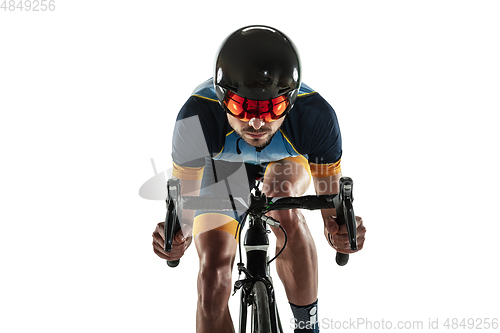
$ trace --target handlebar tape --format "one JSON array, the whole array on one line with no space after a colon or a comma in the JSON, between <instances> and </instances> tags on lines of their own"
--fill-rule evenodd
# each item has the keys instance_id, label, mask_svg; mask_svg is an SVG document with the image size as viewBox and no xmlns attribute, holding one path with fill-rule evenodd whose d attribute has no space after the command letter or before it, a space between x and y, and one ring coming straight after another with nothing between
<instances>
[{"instance_id":1,"label":"handlebar tape","mask_svg":"<svg viewBox=\"0 0 500 333\"><path fill-rule=\"evenodd\" d=\"M304 209L313 210L334 208L334 202L333 197L337 195L311 195L311 196L275 198L271 197L267 197L267 201L260 203L266 205L268 210L295 209ZM249 207L248 199L235 197L232 202L228 197L217 196L211 197L194 197L184 196L182 199L182 209L214 211L233 211L233 202L238 212L239 211L247 211Z\"/></svg>"},{"instance_id":2,"label":"handlebar tape","mask_svg":"<svg viewBox=\"0 0 500 333\"><path fill-rule=\"evenodd\" d=\"M337 252L336 257L336 262L339 266L343 266L347 264L349 259L349 254L345 254L343 253Z\"/></svg>"}]
</instances>

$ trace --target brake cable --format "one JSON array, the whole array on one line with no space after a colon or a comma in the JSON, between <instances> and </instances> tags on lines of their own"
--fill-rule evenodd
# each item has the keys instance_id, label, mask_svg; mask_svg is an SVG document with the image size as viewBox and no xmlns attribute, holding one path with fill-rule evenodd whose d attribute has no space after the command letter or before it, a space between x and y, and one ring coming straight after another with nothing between
<instances>
[{"instance_id":1,"label":"brake cable","mask_svg":"<svg viewBox=\"0 0 500 333\"><path fill-rule=\"evenodd\" d=\"M267 265L268 265L278 257L282 253L285 248L287 244L287 234L284 228L280 225L279 224L279 228L283 231L285 239L284 244L280 251L276 254L274 258L273 258L269 261L268 261Z\"/></svg>"}]
</instances>

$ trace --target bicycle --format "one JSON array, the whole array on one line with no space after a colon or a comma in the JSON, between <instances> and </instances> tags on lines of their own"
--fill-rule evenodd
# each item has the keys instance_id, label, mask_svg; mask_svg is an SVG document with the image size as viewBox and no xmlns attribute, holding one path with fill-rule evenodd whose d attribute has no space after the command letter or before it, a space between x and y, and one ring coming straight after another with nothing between
<instances>
[{"instance_id":1,"label":"bicycle","mask_svg":"<svg viewBox=\"0 0 500 333\"><path fill-rule=\"evenodd\" d=\"M287 233L277 220L265 215L272 210L301 209L313 210L335 208L337 213L337 224L346 224L350 246L351 250L357 250L355 217L352 204L353 198L352 194L353 182L351 178L343 177L340 181L340 189L338 194L324 195L312 195L297 197L283 197L279 198L267 197L260 191L257 184L248 199L228 197L207 197L181 196L180 179L172 178L168 180L167 213L165 223L165 251L169 252L172 248L173 237L180 228L179 222L183 209L196 210L227 211L246 211L245 215L237 231L240 237L246 217L249 221L249 226L246 232L244 242L247 259L247 266L242 262L241 241L239 243L239 253L240 261L237 266L239 274L244 273L246 278L235 281L233 295L241 288L239 327L239 333L246 333L248 310L251 306L251 333L282 333L283 331L278 313L272 280L270 274L270 265L283 251L287 244ZM270 261L267 253L269 245L268 230L267 225L281 229L285 237L284 246ZM337 252L336 257L337 264L341 266L347 264L350 255ZM179 264L179 260L167 261L169 267L175 267Z\"/></svg>"}]
</instances>

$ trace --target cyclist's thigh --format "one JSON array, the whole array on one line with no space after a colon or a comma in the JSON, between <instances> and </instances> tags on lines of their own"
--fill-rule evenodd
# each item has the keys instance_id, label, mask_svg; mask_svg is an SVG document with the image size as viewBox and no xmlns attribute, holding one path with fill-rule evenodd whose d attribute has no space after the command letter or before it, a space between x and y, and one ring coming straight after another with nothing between
<instances>
[{"instance_id":1,"label":"cyclist's thigh","mask_svg":"<svg viewBox=\"0 0 500 333\"><path fill-rule=\"evenodd\" d=\"M269 196L299 196L304 194L309 187L311 180L311 174L308 162L306 158L301 156L287 158L279 161L269 163L265 171L264 178L264 185L263 189L265 194Z\"/></svg>"},{"instance_id":2,"label":"cyclist's thigh","mask_svg":"<svg viewBox=\"0 0 500 333\"><path fill-rule=\"evenodd\" d=\"M222 161L214 161L207 159L204 171L201 189L200 196L219 196L228 199L230 194L235 198L247 198L254 183L256 170L261 170L261 169L242 163ZM224 231L237 239L239 227L244 211L202 211L198 210L195 214L193 229L193 235L196 236L211 230Z\"/></svg>"},{"instance_id":3,"label":"cyclist's thigh","mask_svg":"<svg viewBox=\"0 0 500 333\"><path fill-rule=\"evenodd\" d=\"M197 234L194 238L195 245L197 250L200 261L200 267L206 267L217 270L226 269L230 272L233 265L237 247L237 242L234 236L228 232L213 229Z\"/></svg>"}]
</instances>

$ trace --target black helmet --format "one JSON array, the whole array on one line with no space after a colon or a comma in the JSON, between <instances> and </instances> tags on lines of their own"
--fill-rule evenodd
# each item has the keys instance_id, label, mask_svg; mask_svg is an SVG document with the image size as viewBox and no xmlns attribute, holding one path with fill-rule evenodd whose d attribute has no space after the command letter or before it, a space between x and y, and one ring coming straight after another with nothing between
<instances>
[{"instance_id":1,"label":"black helmet","mask_svg":"<svg viewBox=\"0 0 500 333\"><path fill-rule=\"evenodd\" d=\"M266 121L275 120L285 115L292 107L297 96L301 81L300 64L298 52L293 42L283 33L273 28L265 26L249 26L237 30L224 40L218 52L215 64L214 83L216 94L221 105L229 112L239 118L248 121L244 116L239 116L228 110L227 101L235 96L245 111L250 113L257 114L261 112L270 112L273 116L266 115ZM286 108L275 115L272 107L282 102L286 100L283 104ZM256 104L272 106L270 108L260 106Z\"/></svg>"}]
</instances>

